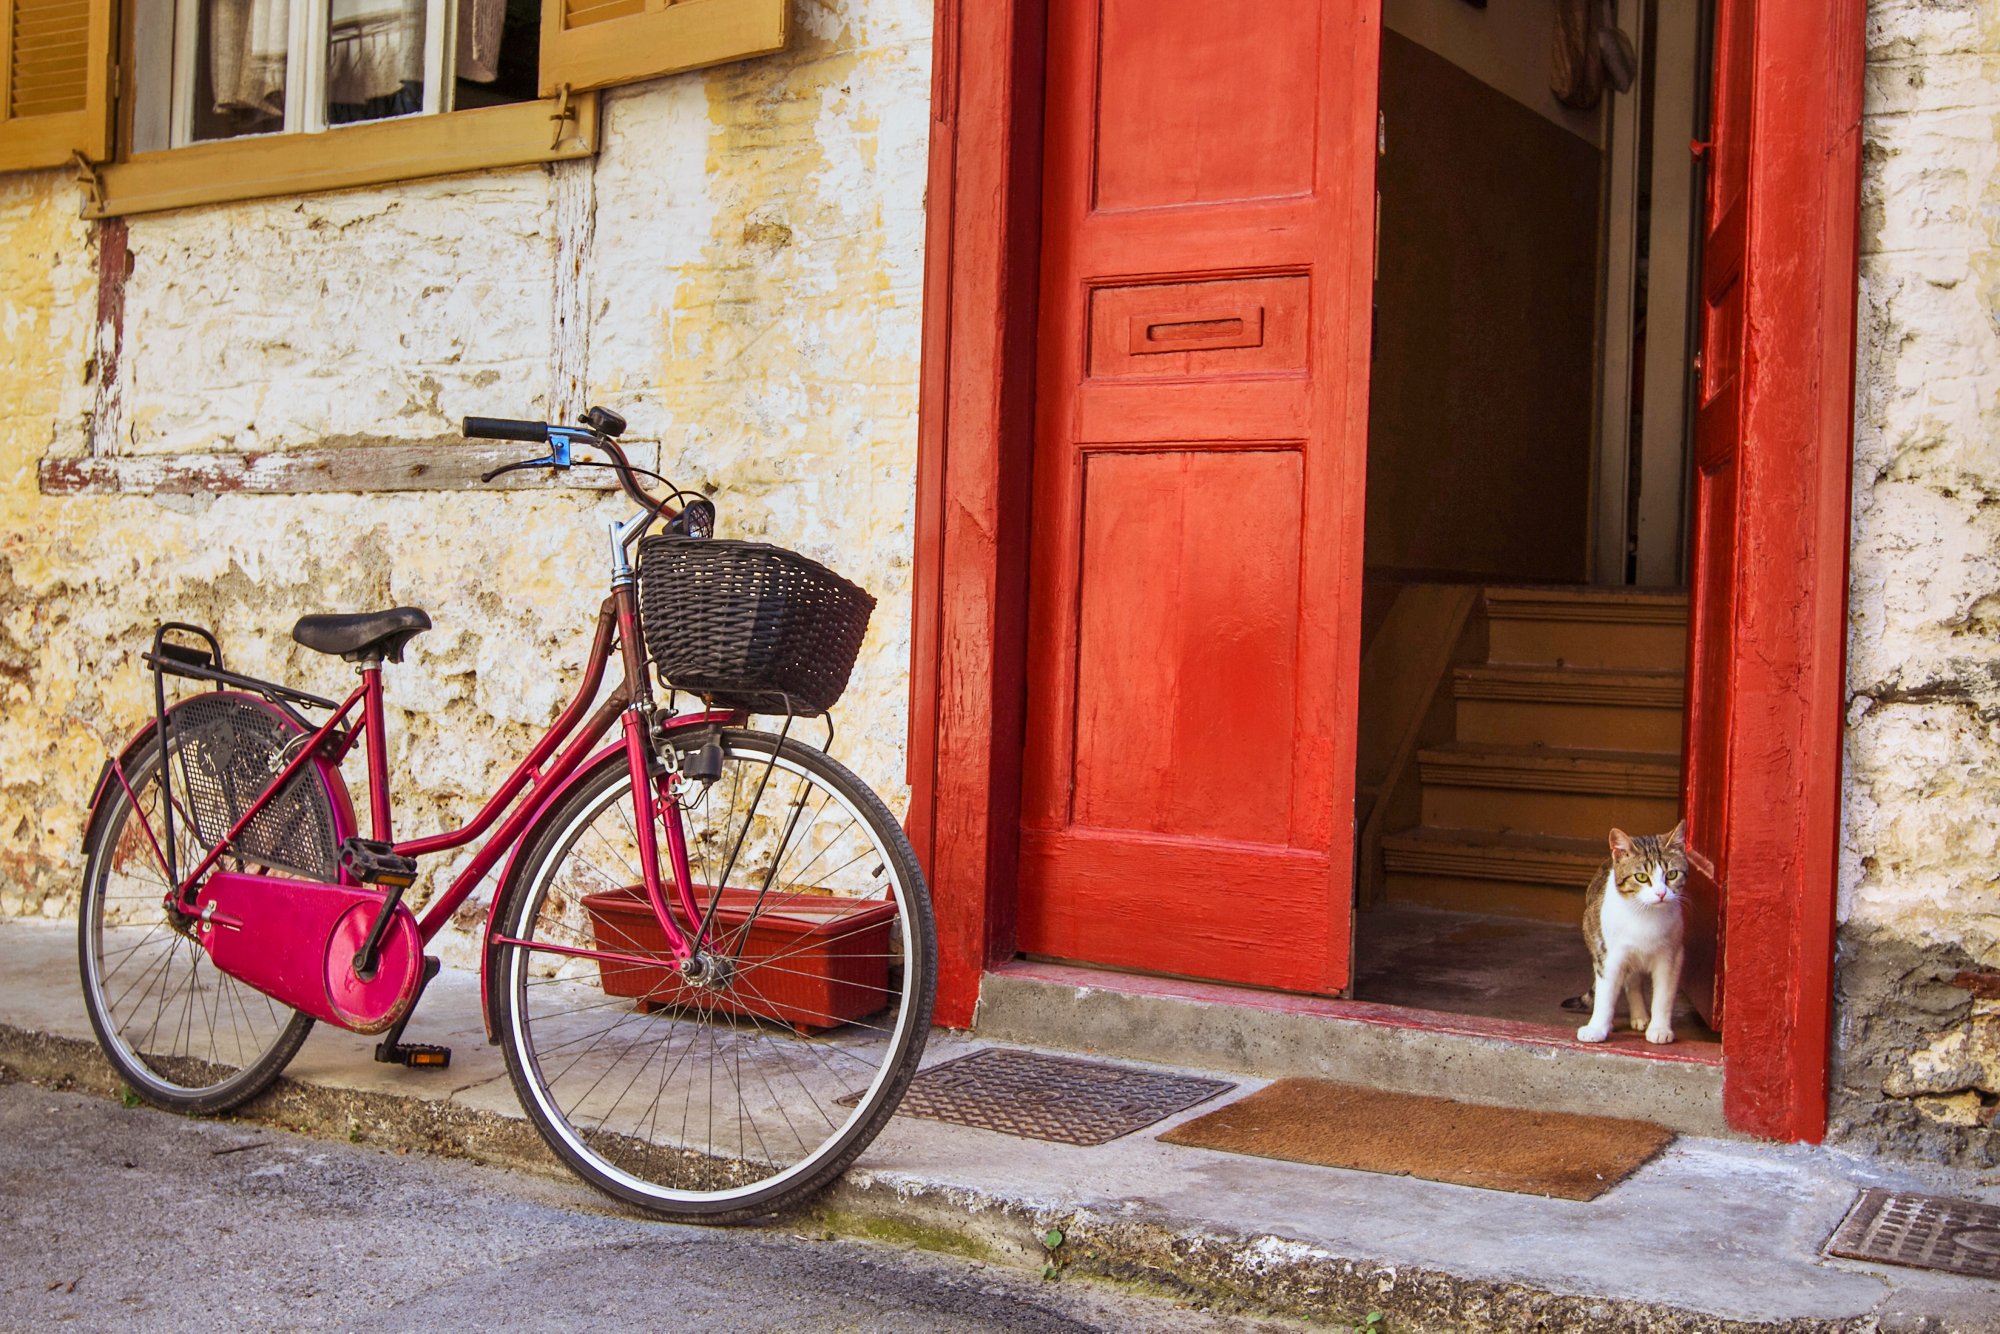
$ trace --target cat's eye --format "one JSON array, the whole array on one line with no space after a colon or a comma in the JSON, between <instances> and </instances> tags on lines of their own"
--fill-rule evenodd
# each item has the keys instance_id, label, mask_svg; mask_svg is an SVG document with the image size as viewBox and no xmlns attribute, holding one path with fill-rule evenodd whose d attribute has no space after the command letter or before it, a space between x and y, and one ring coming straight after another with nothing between
<instances>
[{"instance_id":1,"label":"cat's eye","mask_svg":"<svg viewBox=\"0 0 2000 1334\"><path fill-rule=\"evenodd\" d=\"M1677 882L1682 879L1683 873L1679 868L1670 868L1667 873L1667 879L1671 882Z\"/></svg>"}]
</instances>

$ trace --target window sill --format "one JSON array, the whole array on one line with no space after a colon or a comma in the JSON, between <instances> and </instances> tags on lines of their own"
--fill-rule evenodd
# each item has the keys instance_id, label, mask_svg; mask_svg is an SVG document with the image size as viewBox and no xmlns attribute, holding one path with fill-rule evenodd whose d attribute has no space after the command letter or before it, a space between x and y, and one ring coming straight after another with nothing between
<instances>
[{"instance_id":1,"label":"window sill","mask_svg":"<svg viewBox=\"0 0 2000 1334\"><path fill-rule=\"evenodd\" d=\"M85 206L85 218L104 218L216 203L284 196L402 181L455 173L593 156L599 143L597 96L587 93L570 99L574 119L564 124L561 140L550 146L556 128L551 99L337 128L323 133L259 136L145 154L99 168L100 195Z\"/></svg>"}]
</instances>

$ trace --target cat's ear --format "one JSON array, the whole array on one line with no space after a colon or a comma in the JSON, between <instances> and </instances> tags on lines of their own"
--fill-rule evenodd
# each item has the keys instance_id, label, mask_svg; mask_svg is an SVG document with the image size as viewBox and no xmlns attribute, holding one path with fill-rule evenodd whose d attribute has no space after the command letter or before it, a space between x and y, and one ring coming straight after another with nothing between
<instances>
[{"instance_id":1,"label":"cat's ear","mask_svg":"<svg viewBox=\"0 0 2000 1334\"><path fill-rule=\"evenodd\" d=\"M1685 847L1685 818L1678 822L1667 838L1667 843L1678 850Z\"/></svg>"},{"instance_id":2,"label":"cat's ear","mask_svg":"<svg viewBox=\"0 0 2000 1334\"><path fill-rule=\"evenodd\" d=\"M1611 852L1617 857L1629 857L1634 850L1634 843L1631 837L1620 829L1612 828L1609 833L1608 843Z\"/></svg>"}]
</instances>

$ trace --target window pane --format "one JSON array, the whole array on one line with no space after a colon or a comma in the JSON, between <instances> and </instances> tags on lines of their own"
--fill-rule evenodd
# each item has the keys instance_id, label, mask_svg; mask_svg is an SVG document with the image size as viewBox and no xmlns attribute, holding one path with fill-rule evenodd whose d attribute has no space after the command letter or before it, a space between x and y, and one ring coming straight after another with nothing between
<instances>
[{"instance_id":1,"label":"window pane","mask_svg":"<svg viewBox=\"0 0 2000 1334\"><path fill-rule=\"evenodd\" d=\"M135 153L158 151L171 147L172 92L174 85L174 52L176 15L173 6L157 4L137 5L132 12L133 83L136 95L133 109L131 150Z\"/></svg>"},{"instance_id":2,"label":"window pane","mask_svg":"<svg viewBox=\"0 0 2000 1334\"><path fill-rule=\"evenodd\" d=\"M329 124L351 123L417 113L423 110L425 71L426 0L331 0L327 76L328 92L327 119Z\"/></svg>"},{"instance_id":3,"label":"window pane","mask_svg":"<svg viewBox=\"0 0 2000 1334\"><path fill-rule=\"evenodd\" d=\"M459 0L454 106L467 108L535 99L537 88L541 0Z\"/></svg>"},{"instance_id":4,"label":"window pane","mask_svg":"<svg viewBox=\"0 0 2000 1334\"><path fill-rule=\"evenodd\" d=\"M290 0L204 0L200 7L193 106L189 133L194 140L209 140L282 130L285 111Z\"/></svg>"}]
</instances>

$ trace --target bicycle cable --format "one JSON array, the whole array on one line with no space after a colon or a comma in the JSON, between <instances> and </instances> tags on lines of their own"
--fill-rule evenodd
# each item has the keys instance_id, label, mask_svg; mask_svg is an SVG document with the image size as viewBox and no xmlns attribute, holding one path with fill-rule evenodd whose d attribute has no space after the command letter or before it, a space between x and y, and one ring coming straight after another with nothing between
<instances>
[{"instance_id":1,"label":"bicycle cable","mask_svg":"<svg viewBox=\"0 0 2000 1334\"><path fill-rule=\"evenodd\" d=\"M632 463L628 460L622 466L624 470L657 482L668 489L665 498L656 506L656 510L664 510L667 503L680 502L684 511L686 501L702 501L712 504L712 500L704 494L680 488L669 479L654 471ZM578 458L572 460L571 466L601 467L616 471L622 469L620 464L604 460Z\"/></svg>"}]
</instances>

